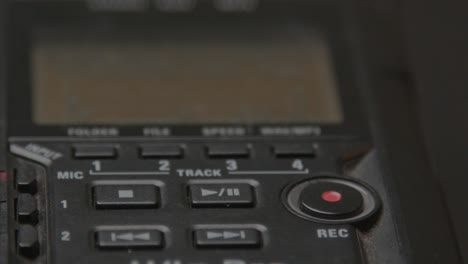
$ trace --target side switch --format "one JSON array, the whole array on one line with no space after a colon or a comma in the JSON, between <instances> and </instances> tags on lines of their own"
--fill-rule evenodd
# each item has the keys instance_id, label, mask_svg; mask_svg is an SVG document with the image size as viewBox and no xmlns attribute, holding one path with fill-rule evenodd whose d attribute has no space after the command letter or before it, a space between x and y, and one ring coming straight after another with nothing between
<instances>
[{"instance_id":1,"label":"side switch","mask_svg":"<svg viewBox=\"0 0 468 264\"><path fill-rule=\"evenodd\" d=\"M38 186L36 173L33 167L24 166L26 167L21 167L17 169L16 174L16 182L17 188L19 192L26 193L35 194L37 191L37 186Z\"/></svg>"},{"instance_id":2,"label":"side switch","mask_svg":"<svg viewBox=\"0 0 468 264\"><path fill-rule=\"evenodd\" d=\"M38 220L38 211L36 198L29 194L19 194L17 198L16 208L17 212L18 221L21 223L37 224Z\"/></svg>"},{"instance_id":3,"label":"side switch","mask_svg":"<svg viewBox=\"0 0 468 264\"><path fill-rule=\"evenodd\" d=\"M17 249L19 254L28 258L35 258L39 256L40 250L37 230L33 226L27 225L21 225L17 231Z\"/></svg>"}]
</instances>

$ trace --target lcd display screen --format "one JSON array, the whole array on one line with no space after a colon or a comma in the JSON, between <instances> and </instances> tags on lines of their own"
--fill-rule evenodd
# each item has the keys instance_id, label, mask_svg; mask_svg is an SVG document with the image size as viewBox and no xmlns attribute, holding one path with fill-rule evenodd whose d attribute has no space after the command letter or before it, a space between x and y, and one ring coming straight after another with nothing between
<instances>
[{"instance_id":1,"label":"lcd display screen","mask_svg":"<svg viewBox=\"0 0 468 264\"><path fill-rule=\"evenodd\" d=\"M41 27L34 30L31 58L34 121L39 124L142 124L165 123L183 124L270 123L339 123L343 119L330 50L324 38L315 30L298 21L282 21L221 23L199 22L164 24L134 27L127 25L118 26L76 25Z\"/></svg>"}]
</instances>

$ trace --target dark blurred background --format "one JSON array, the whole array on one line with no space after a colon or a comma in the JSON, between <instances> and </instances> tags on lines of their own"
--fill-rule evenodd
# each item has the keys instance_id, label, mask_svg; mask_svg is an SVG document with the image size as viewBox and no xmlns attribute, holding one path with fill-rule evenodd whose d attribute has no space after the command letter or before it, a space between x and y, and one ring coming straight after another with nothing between
<instances>
[{"instance_id":1,"label":"dark blurred background","mask_svg":"<svg viewBox=\"0 0 468 264\"><path fill-rule=\"evenodd\" d=\"M455 0L434 1L414 0L391 1L380 0L376 3L367 2L362 4L371 6L381 18L382 25L375 25L374 30L383 34L390 32L401 32L406 44L404 53L409 68L413 73L409 79L408 74L399 72L403 80L414 84L417 89L411 96L420 119L420 124L426 148L434 173L438 176L455 229L453 230L460 246L460 252L464 260L468 262L468 208L467 204L468 170L468 33L468 2Z\"/></svg>"}]
</instances>

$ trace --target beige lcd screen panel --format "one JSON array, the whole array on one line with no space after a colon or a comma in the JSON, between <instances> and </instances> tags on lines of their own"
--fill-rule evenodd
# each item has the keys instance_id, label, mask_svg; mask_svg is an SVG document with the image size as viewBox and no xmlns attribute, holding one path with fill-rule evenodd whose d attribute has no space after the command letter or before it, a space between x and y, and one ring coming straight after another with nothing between
<instances>
[{"instance_id":1,"label":"beige lcd screen panel","mask_svg":"<svg viewBox=\"0 0 468 264\"><path fill-rule=\"evenodd\" d=\"M135 29L102 30L91 27L67 27L41 28L35 30L32 55L33 117L37 124L152 124L156 123L193 124L260 123L340 123L343 119L329 47L317 32L297 22L283 23L261 23L241 28L208 24L176 25L168 28L162 25Z\"/></svg>"}]
</instances>

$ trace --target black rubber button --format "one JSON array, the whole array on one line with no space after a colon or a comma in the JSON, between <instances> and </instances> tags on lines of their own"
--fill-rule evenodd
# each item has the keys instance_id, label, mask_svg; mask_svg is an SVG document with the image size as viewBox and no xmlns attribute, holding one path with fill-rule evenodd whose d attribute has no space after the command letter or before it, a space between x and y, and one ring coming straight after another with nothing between
<instances>
[{"instance_id":1,"label":"black rubber button","mask_svg":"<svg viewBox=\"0 0 468 264\"><path fill-rule=\"evenodd\" d=\"M189 194L191 201L192 207L198 207L196 208L205 207L203 208L212 207L254 207L255 199L253 188L250 184L244 183L233 183L217 184L208 183L206 184L191 184L189 187Z\"/></svg>"},{"instance_id":2,"label":"black rubber button","mask_svg":"<svg viewBox=\"0 0 468 264\"><path fill-rule=\"evenodd\" d=\"M39 256L40 250L37 230L33 226L27 225L21 225L17 231L17 249L19 254L26 257L31 258L35 258Z\"/></svg>"},{"instance_id":3,"label":"black rubber button","mask_svg":"<svg viewBox=\"0 0 468 264\"><path fill-rule=\"evenodd\" d=\"M160 248L164 246L163 234L161 231L152 229L137 229L139 230L131 229L127 230L123 229L119 229L117 230L110 230L100 231L96 232L96 244L98 248L105 249L125 249L130 248L134 249L143 248Z\"/></svg>"},{"instance_id":4,"label":"black rubber button","mask_svg":"<svg viewBox=\"0 0 468 264\"><path fill-rule=\"evenodd\" d=\"M262 242L261 234L258 230L250 228L203 228L204 229L199 229L194 232L194 238L196 247L208 247L213 248L240 247L245 248L260 247Z\"/></svg>"},{"instance_id":5,"label":"black rubber button","mask_svg":"<svg viewBox=\"0 0 468 264\"><path fill-rule=\"evenodd\" d=\"M115 146L113 145L91 145L88 144L84 145L78 145L74 146L74 157L80 159L89 159L93 158L108 159L112 159L117 157L117 151Z\"/></svg>"},{"instance_id":6,"label":"black rubber button","mask_svg":"<svg viewBox=\"0 0 468 264\"><path fill-rule=\"evenodd\" d=\"M140 146L140 156L143 158L182 158L183 156L183 151L182 147L178 144L145 144Z\"/></svg>"},{"instance_id":7,"label":"black rubber button","mask_svg":"<svg viewBox=\"0 0 468 264\"><path fill-rule=\"evenodd\" d=\"M340 219L355 216L361 212L363 205L363 199L361 193L357 190L347 185L333 182L311 182L301 193L299 197L300 207L303 212L309 215L316 217L328 219Z\"/></svg>"},{"instance_id":8,"label":"black rubber button","mask_svg":"<svg viewBox=\"0 0 468 264\"><path fill-rule=\"evenodd\" d=\"M213 158L248 158L250 155L250 149L248 145L246 144L212 144L214 145L209 145L207 148L207 153L208 157Z\"/></svg>"},{"instance_id":9,"label":"black rubber button","mask_svg":"<svg viewBox=\"0 0 468 264\"><path fill-rule=\"evenodd\" d=\"M26 193L35 194L37 191L37 185L38 185L36 173L34 168L29 166L25 166L17 169L16 174L16 182L17 188L19 192Z\"/></svg>"},{"instance_id":10,"label":"black rubber button","mask_svg":"<svg viewBox=\"0 0 468 264\"><path fill-rule=\"evenodd\" d=\"M18 221L22 223L35 224L38 222L38 211L36 198L29 194L19 194L17 198L16 206Z\"/></svg>"},{"instance_id":11,"label":"black rubber button","mask_svg":"<svg viewBox=\"0 0 468 264\"><path fill-rule=\"evenodd\" d=\"M276 157L281 158L307 157L311 157L312 158L316 156L317 155L317 151L315 147L311 144L278 144L273 146L273 152Z\"/></svg>"},{"instance_id":12,"label":"black rubber button","mask_svg":"<svg viewBox=\"0 0 468 264\"><path fill-rule=\"evenodd\" d=\"M93 190L95 205L97 209L127 209L150 208L158 207L160 200L160 192L158 187L153 185L96 185Z\"/></svg>"}]
</instances>

